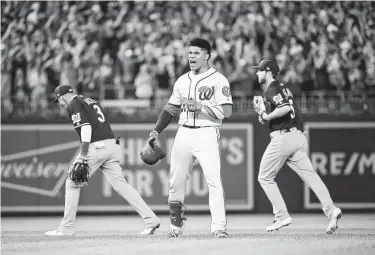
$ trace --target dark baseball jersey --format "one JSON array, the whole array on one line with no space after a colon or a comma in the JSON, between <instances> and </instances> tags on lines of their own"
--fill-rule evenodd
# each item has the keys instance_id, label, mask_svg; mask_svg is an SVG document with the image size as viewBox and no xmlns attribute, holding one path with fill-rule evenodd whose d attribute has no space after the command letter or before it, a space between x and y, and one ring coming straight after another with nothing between
<instances>
[{"instance_id":1,"label":"dark baseball jersey","mask_svg":"<svg viewBox=\"0 0 375 255\"><path fill-rule=\"evenodd\" d=\"M291 92L281 81L275 81L270 84L266 90L265 95L265 101L268 114L273 111L278 107L281 107L289 104L291 109L289 113L281 117L270 120L269 123L270 132L277 130L287 129L290 128L295 127L303 132L303 124L299 110L296 104L293 96Z\"/></svg>"},{"instance_id":2,"label":"dark baseball jersey","mask_svg":"<svg viewBox=\"0 0 375 255\"><path fill-rule=\"evenodd\" d=\"M109 123L106 119L104 115L103 110L97 101L87 97L81 95L77 95L73 99L69 105L68 111L74 127L77 131L81 139L81 127L85 125L91 125L92 131L91 142L94 142L112 138L115 138Z\"/></svg>"}]
</instances>

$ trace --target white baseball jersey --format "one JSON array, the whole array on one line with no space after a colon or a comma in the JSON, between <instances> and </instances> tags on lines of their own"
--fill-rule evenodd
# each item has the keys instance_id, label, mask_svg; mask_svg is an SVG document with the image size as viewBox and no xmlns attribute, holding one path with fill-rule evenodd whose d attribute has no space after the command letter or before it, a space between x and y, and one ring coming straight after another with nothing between
<instances>
[{"instance_id":1,"label":"white baseball jersey","mask_svg":"<svg viewBox=\"0 0 375 255\"><path fill-rule=\"evenodd\" d=\"M232 100L229 82L226 77L213 68L211 66L206 72L196 75L191 71L179 77L174 86L173 92L168 102L174 105L181 105L181 112L179 118L178 124L192 126L220 126L223 120L216 119L201 113L195 113L187 110L187 104L188 99L194 99L198 102L202 103L202 105L209 104L213 106L224 104L232 104Z\"/></svg>"}]
</instances>

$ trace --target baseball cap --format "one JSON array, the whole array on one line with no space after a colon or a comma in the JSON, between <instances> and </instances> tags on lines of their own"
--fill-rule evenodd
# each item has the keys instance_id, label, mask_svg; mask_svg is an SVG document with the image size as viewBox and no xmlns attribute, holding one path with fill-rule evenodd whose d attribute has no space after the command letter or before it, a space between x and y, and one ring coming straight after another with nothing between
<instances>
[{"instance_id":1,"label":"baseball cap","mask_svg":"<svg viewBox=\"0 0 375 255\"><path fill-rule=\"evenodd\" d=\"M280 70L279 66L277 65L275 61L271 60L262 60L258 66L251 66L254 67L261 71L270 71L274 74L278 74Z\"/></svg>"},{"instance_id":2,"label":"baseball cap","mask_svg":"<svg viewBox=\"0 0 375 255\"><path fill-rule=\"evenodd\" d=\"M59 86L55 88L54 92L56 96L56 97L52 102L52 103L56 103L58 102L58 98L68 93L73 93L73 91L72 87L71 87L67 85L59 85Z\"/></svg>"}]
</instances>

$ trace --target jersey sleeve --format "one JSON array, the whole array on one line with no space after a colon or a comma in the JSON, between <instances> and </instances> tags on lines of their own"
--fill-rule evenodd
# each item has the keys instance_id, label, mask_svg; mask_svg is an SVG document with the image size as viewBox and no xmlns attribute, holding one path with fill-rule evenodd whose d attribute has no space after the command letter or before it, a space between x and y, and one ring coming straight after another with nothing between
<instances>
[{"instance_id":1,"label":"jersey sleeve","mask_svg":"<svg viewBox=\"0 0 375 255\"><path fill-rule=\"evenodd\" d=\"M215 89L215 98L217 105L226 104L233 104L232 99L229 81L223 76L219 76L218 82Z\"/></svg>"},{"instance_id":2,"label":"jersey sleeve","mask_svg":"<svg viewBox=\"0 0 375 255\"><path fill-rule=\"evenodd\" d=\"M90 125L89 116L88 112L86 111L85 107L81 101L77 100L75 100L70 106L70 110L72 123L75 129L76 128L81 127L85 125Z\"/></svg>"},{"instance_id":3,"label":"jersey sleeve","mask_svg":"<svg viewBox=\"0 0 375 255\"><path fill-rule=\"evenodd\" d=\"M287 99L281 90L278 86L271 86L273 87L269 87L266 94L266 98L268 102L276 108L276 107L280 107L289 104Z\"/></svg>"},{"instance_id":4,"label":"jersey sleeve","mask_svg":"<svg viewBox=\"0 0 375 255\"><path fill-rule=\"evenodd\" d=\"M174 85L172 94L168 102L169 103L175 105L181 105L181 97L180 88L179 83L180 85L180 79L178 79L175 83Z\"/></svg>"}]
</instances>

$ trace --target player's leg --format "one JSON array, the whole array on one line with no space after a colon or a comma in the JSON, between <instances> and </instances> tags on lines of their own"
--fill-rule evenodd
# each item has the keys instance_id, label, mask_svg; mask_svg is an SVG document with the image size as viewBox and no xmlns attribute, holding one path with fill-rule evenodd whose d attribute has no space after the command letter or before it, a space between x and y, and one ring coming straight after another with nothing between
<instances>
[{"instance_id":1,"label":"player's leg","mask_svg":"<svg viewBox=\"0 0 375 255\"><path fill-rule=\"evenodd\" d=\"M160 225L160 220L150 208L143 199L140 195L138 191L127 182L124 177L118 156L118 152L120 148L115 142L114 140L107 140L105 146L103 149L103 153L108 153L108 159L102 164L101 168L104 174L108 181L114 189L117 192L133 207L142 218L144 222L145 226L145 230L150 230L152 233L150 233L147 231L143 234L151 234L156 230Z\"/></svg>"},{"instance_id":2,"label":"player's leg","mask_svg":"<svg viewBox=\"0 0 375 255\"><path fill-rule=\"evenodd\" d=\"M60 225L57 230L48 231L44 234L51 236L66 235L75 235L75 224L81 188L86 184L84 183L78 183L71 181L68 176L66 180L65 189L65 200L64 215L61 221ZM104 160L100 155L96 155L95 151L90 147L88 155L88 163L90 167L90 179L97 170L103 162Z\"/></svg>"},{"instance_id":3,"label":"player's leg","mask_svg":"<svg viewBox=\"0 0 375 255\"><path fill-rule=\"evenodd\" d=\"M186 183L189 171L191 169L193 160L192 159L192 155L190 143L191 133L191 129L180 127L176 135L175 140L172 147L171 156L170 174L169 183L169 194L168 201L170 212L170 229L168 233L168 237L177 237L182 234L184 226L184 206L183 206L185 195L185 191Z\"/></svg>"},{"instance_id":4,"label":"player's leg","mask_svg":"<svg viewBox=\"0 0 375 255\"><path fill-rule=\"evenodd\" d=\"M278 186L274 179L285 162L287 158L284 152L282 146L282 136L272 138L263 155L261 160L259 172L258 176L258 180L261 186L266 194L272 205L273 209L273 213L275 216L274 224L267 227L267 231L272 231L291 224L291 218L288 212L287 207L278 187Z\"/></svg>"},{"instance_id":5,"label":"player's leg","mask_svg":"<svg viewBox=\"0 0 375 255\"><path fill-rule=\"evenodd\" d=\"M330 220L330 225L327 229L327 233L333 233L337 228L337 220L342 216L341 210L334 205L332 199L328 190L326 186L314 169L310 160L308 156L307 149L307 140L304 134L300 132L294 132L293 136L293 140L297 141L300 145L299 149L289 158L287 162L288 166L296 172L300 177L312 190L315 194L319 200L322 206L322 209L325 214Z\"/></svg>"},{"instance_id":6,"label":"player's leg","mask_svg":"<svg viewBox=\"0 0 375 255\"><path fill-rule=\"evenodd\" d=\"M204 128L200 130L199 136L195 137L199 140L194 142L193 154L197 159L201 166L208 186L209 194L209 206L212 218L211 229L211 233L215 234L216 232L222 234L223 231L226 236L220 236L221 237L227 237L226 230L226 216L224 196L224 191L221 178L220 148L219 139L220 137L218 128L211 127L209 128Z\"/></svg>"}]
</instances>

